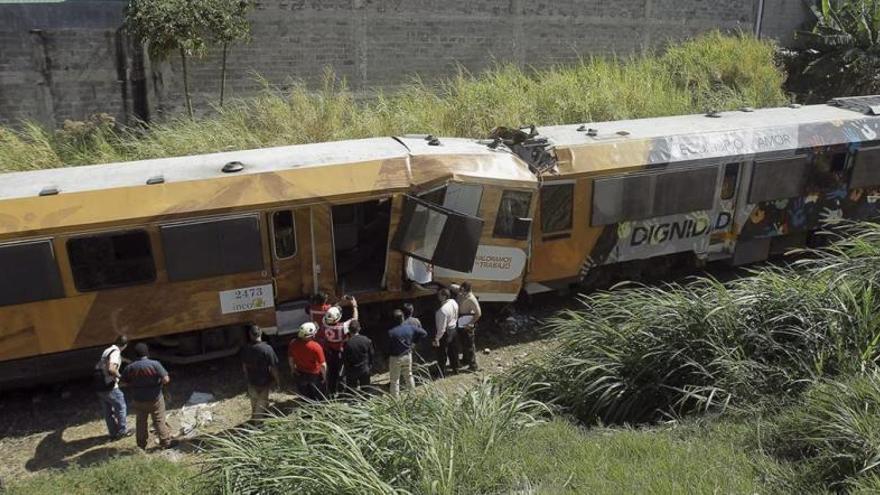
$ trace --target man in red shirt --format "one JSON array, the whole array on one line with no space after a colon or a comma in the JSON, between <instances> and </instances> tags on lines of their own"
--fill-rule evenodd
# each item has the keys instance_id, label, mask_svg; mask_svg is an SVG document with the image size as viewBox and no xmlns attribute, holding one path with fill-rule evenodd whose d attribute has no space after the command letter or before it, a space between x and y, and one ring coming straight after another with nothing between
<instances>
[{"instance_id":1,"label":"man in red shirt","mask_svg":"<svg viewBox=\"0 0 880 495\"><path fill-rule=\"evenodd\" d=\"M291 341L288 350L288 360L299 394L307 399L315 401L320 400L325 397L324 387L327 373L327 365L322 346L315 341L315 336L317 332L317 326L311 322L301 324L297 338Z\"/></svg>"}]
</instances>

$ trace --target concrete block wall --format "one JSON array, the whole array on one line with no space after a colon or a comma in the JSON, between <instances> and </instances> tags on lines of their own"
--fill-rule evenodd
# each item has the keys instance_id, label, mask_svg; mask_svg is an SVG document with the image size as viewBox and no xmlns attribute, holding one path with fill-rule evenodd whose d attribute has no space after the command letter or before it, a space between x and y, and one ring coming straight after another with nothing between
<instances>
[{"instance_id":1,"label":"concrete block wall","mask_svg":"<svg viewBox=\"0 0 880 495\"><path fill-rule=\"evenodd\" d=\"M392 88L417 76L428 82L454 74L459 66L475 73L502 60L535 67L572 62L585 55L626 55L712 29L753 31L760 0L257 0L252 15L252 43L232 47L228 59L227 95L245 97L259 91L264 83L285 88L294 78L313 86L319 84L326 66L345 79L352 89L366 93L379 88ZM126 121L137 106L131 91L137 64L132 62L131 49L119 38L123 1L76 1L59 4L0 6L0 122L28 116L48 123L104 111ZM166 61L146 63L146 105L152 117L175 114L183 109L181 66L177 56ZM217 101L220 82L220 50L213 50L206 58L189 64L195 106L204 110ZM788 41L791 30L807 18L801 0L765 0L763 23L766 34Z\"/></svg>"}]
</instances>

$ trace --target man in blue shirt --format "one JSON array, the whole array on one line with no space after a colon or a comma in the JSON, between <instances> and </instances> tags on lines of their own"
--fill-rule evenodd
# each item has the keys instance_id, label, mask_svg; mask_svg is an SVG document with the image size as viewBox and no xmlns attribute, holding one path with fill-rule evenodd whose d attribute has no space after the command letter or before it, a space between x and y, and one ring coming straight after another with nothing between
<instances>
[{"instance_id":1,"label":"man in blue shirt","mask_svg":"<svg viewBox=\"0 0 880 495\"><path fill-rule=\"evenodd\" d=\"M414 388L415 384L412 372L412 354L413 344L422 338L426 337L427 333L421 328L405 323L405 317L403 311L395 310L393 316L397 325L388 331L389 341L389 357L390 391L393 396L398 396L400 389L400 379L402 375L408 389Z\"/></svg>"},{"instance_id":2,"label":"man in blue shirt","mask_svg":"<svg viewBox=\"0 0 880 495\"><path fill-rule=\"evenodd\" d=\"M137 360L131 363L122 373L121 382L126 387L126 394L132 398L132 407L136 414L136 437L137 445L142 449L146 449L148 437L147 420L148 415L152 420L154 427L158 433L160 444L163 448L171 447L171 435L166 422L165 403L162 391L164 386L170 382L169 376L162 364L149 358L148 348L145 343L138 343L134 348Z\"/></svg>"}]
</instances>

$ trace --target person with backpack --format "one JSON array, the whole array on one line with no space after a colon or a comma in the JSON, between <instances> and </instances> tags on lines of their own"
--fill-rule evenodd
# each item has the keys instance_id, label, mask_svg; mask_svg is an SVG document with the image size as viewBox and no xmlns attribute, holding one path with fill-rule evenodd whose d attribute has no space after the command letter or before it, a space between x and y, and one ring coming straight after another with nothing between
<instances>
[{"instance_id":1,"label":"person with backpack","mask_svg":"<svg viewBox=\"0 0 880 495\"><path fill-rule=\"evenodd\" d=\"M166 410L163 389L170 381L168 373L160 362L149 358L149 351L147 345L143 342L136 344L134 349L138 359L127 366L122 374L121 381L123 386L127 387L126 394L130 394L132 399L132 407L136 413L136 440L139 447L145 450L147 445L148 435L147 418L151 417L154 428L158 433L160 445L164 448L172 447L171 434L166 421Z\"/></svg>"},{"instance_id":2,"label":"person with backpack","mask_svg":"<svg viewBox=\"0 0 880 495\"><path fill-rule=\"evenodd\" d=\"M99 361L95 365L93 373L93 384L100 403L103 409L103 413L110 439L117 440L131 435L132 433L127 427L127 410L125 398L119 387L119 380L121 376L122 353L128 345L128 340L126 336L120 335L113 344L104 350Z\"/></svg>"}]
</instances>

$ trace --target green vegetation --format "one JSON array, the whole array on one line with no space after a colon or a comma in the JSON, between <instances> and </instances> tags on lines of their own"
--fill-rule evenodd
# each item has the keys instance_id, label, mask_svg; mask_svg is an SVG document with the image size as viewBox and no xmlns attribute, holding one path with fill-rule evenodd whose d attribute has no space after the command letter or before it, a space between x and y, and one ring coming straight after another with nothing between
<instances>
[{"instance_id":1,"label":"green vegetation","mask_svg":"<svg viewBox=\"0 0 880 495\"><path fill-rule=\"evenodd\" d=\"M120 457L100 465L83 467L75 467L39 476L7 487L6 491L0 490L5 495L29 495L56 494L73 495L118 494L165 495L189 493L192 483L193 471L187 466L161 458L142 455L136 455L129 457Z\"/></svg>"},{"instance_id":2,"label":"green vegetation","mask_svg":"<svg viewBox=\"0 0 880 495\"><path fill-rule=\"evenodd\" d=\"M875 94L880 92L880 14L880 0L821 0L810 7L816 20L811 30L797 33L800 44L787 64L792 75L788 85L809 102L822 102L834 97L854 95Z\"/></svg>"},{"instance_id":3,"label":"green vegetation","mask_svg":"<svg viewBox=\"0 0 880 495\"><path fill-rule=\"evenodd\" d=\"M730 109L746 105L757 107L780 105L787 101L781 88L784 75L774 62L774 45L745 36L726 36L715 32L670 48L664 53L621 59L588 58L575 65L528 71L504 64L477 76L465 73L432 86L417 79L392 94L380 94L375 99L359 100L332 74L326 74L323 86L316 91L298 83L286 92L267 87L258 97L228 102L211 117L198 120L182 118L151 126L144 131L114 130L113 126L66 124L60 133L52 133L30 124L20 130L0 129L0 171L8 171L131 160L344 139L422 133L451 136L484 137L493 127L567 123L693 113L713 109Z\"/></svg>"},{"instance_id":4,"label":"green vegetation","mask_svg":"<svg viewBox=\"0 0 880 495\"><path fill-rule=\"evenodd\" d=\"M548 323L559 340L559 348L540 360L523 365L511 374L514 384L548 383L535 397L553 402L586 422L645 422L669 415L749 407L767 401L775 403L793 399L817 379L852 374L872 365L877 357L880 322L880 291L877 286L880 227L871 224L850 228L854 237L834 243L828 250L813 253L813 258L788 268L763 268L726 285L705 277L686 284L624 288L583 297L583 310L564 312Z\"/></svg>"}]
</instances>

